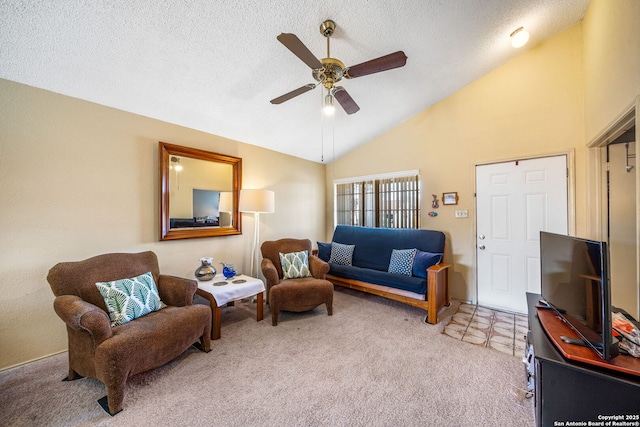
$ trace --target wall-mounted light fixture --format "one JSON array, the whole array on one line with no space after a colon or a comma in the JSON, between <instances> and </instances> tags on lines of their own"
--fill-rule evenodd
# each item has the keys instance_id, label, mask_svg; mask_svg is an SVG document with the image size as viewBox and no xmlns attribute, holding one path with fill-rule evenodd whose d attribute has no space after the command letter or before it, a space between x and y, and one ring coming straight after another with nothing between
<instances>
[{"instance_id":1,"label":"wall-mounted light fixture","mask_svg":"<svg viewBox=\"0 0 640 427\"><path fill-rule=\"evenodd\" d=\"M523 27L519 27L519 28L512 32L510 36L511 40L511 43L514 48L519 48L525 45L529 39L529 34Z\"/></svg>"}]
</instances>

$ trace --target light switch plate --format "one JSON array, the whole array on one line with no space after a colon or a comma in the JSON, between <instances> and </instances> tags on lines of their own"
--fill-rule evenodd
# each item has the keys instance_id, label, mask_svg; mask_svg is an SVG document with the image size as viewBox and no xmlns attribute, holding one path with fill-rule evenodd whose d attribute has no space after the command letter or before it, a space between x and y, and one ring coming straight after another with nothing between
<instances>
[{"instance_id":1,"label":"light switch plate","mask_svg":"<svg viewBox=\"0 0 640 427\"><path fill-rule=\"evenodd\" d=\"M468 210L455 210L455 218L468 218Z\"/></svg>"}]
</instances>

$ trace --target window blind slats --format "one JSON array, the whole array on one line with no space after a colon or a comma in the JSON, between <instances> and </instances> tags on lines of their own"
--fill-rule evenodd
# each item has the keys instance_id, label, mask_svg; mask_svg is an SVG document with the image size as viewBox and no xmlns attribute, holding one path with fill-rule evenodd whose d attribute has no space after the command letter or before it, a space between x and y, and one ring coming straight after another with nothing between
<instances>
[{"instance_id":1,"label":"window blind slats","mask_svg":"<svg viewBox=\"0 0 640 427\"><path fill-rule=\"evenodd\" d=\"M335 215L337 224L350 225L361 225L371 227L402 228L420 228L420 192L418 175L411 176L388 178L358 182L336 184L336 198Z\"/></svg>"}]
</instances>

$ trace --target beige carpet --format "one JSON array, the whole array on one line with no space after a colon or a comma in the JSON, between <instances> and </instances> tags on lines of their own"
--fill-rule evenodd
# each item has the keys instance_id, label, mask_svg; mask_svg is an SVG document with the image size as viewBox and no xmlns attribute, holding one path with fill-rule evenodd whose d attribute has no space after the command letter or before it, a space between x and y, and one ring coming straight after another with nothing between
<instances>
[{"instance_id":1,"label":"beige carpet","mask_svg":"<svg viewBox=\"0 0 640 427\"><path fill-rule=\"evenodd\" d=\"M213 343L213 352L206 354L192 348L170 364L130 379L124 401L124 411L111 418L95 401L105 395L103 384L91 379L61 382L67 371L66 353L0 372L0 426L129 426L134 425L175 426L179 425L212 426L534 426L533 401L524 398L524 370L518 358L453 339L441 333L457 304L449 308L438 325L426 325L421 310L366 294L337 288L335 293L334 316L327 316L324 307L305 313L282 313L279 326L271 326L268 306L265 311L265 321L255 322L255 306L242 303L223 309L222 339Z\"/></svg>"}]
</instances>

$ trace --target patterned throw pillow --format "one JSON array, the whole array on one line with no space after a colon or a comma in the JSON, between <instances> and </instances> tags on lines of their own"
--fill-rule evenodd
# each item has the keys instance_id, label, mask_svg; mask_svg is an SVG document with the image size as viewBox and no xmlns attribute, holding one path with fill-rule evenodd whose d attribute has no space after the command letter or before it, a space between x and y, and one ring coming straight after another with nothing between
<instances>
[{"instance_id":1,"label":"patterned throw pillow","mask_svg":"<svg viewBox=\"0 0 640 427\"><path fill-rule=\"evenodd\" d=\"M392 250L388 272L411 276L412 272L413 261L416 253L417 249L405 249L401 250L395 249Z\"/></svg>"},{"instance_id":2,"label":"patterned throw pillow","mask_svg":"<svg viewBox=\"0 0 640 427\"><path fill-rule=\"evenodd\" d=\"M342 265L352 265L352 259L355 245L349 245L333 242L331 244L331 253L329 263L332 263Z\"/></svg>"},{"instance_id":3,"label":"patterned throw pillow","mask_svg":"<svg viewBox=\"0 0 640 427\"><path fill-rule=\"evenodd\" d=\"M302 278L311 276L308 259L308 251L304 249L304 251L288 253L287 254L279 253L280 260L283 272L284 279L289 279Z\"/></svg>"},{"instance_id":4,"label":"patterned throw pillow","mask_svg":"<svg viewBox=\"0 0 640 427\"><path fill-rule=\"evenodd\" d=\"M112 327L124 324L136 318L141 317L149 313L167 307L159 298L158 291L151 272L148 272L140 276L108 282L97 282L96 285L102 296L108 309Z\"/></svg>"},{"instance_id":5,"label":"patterned throw pillow","mask_svg":"<svg viewBox=\"0 0 640 427\"><path fill-rule=\"evenodd\" d=\"M441 253L434 253L426 252L418 250L414 258L412 272L413 276L424 278L427 278L427 274L426 270L433 265L439 264L442 260L443 254Z\"/></svg>"}]
</instances>

